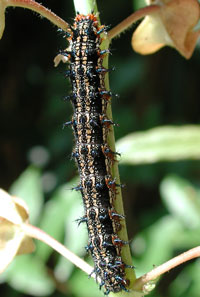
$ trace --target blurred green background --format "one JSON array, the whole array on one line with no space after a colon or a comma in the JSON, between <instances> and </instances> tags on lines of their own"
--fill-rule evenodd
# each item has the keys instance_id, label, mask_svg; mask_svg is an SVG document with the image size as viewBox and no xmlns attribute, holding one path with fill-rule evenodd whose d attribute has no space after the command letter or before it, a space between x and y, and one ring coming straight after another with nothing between
<instances>
[{"instance_id":1,"label":"blurred green background","mask_svg":"<svg viewBox=\"0 0 200 297\"><path fill-rule=\"evenodd\" d=\"M199 245L200 239L200 107L199 92L200 50L198 45L191 59L187 61L171 48L165 48L153 55L141 56L133 52L131 46L131 35L137 24L111 43L110 66L115 66L117 70L110 75L111 90L115 93L120 94L120 98L113 98L113 114L115 122L119 124L115 129L118 151L122 153L120 165L121 180L126 186L123 190L124 203L129 235L136 273L139 276L167 260L188 249ZM0 173L1 187L24 198L30 207L31 223L40 227L64 243L67 247L81 256L85 256L84 246L87 242L87 234L84 226L77 227L75 220L81 216L83 212L80 195L71 191L72 187L77 184L77 170L73 160L70 160L74 141L71 129L62 129L62 124L70 119L72 112L71 104L63 102L62 97L70 93L70 84L63 74L67 65L61 65L57 68L53 68L53 59L60 49L64 49L67 45L61 34L46 20L38 18L29 10L8 8L6 15L6 28L0 44ZM88 280L86 275L41 243L37 243L37 248L35 254L18 257L1 277L0 295L4 297L47 296L57 297L62 296L102 296L93 280ZM200 297L200 261L196 260L180 266L164 276L159 282L157 288L148 296L157 297ZM117 24L142 4L140 0L118 2L114 0L101 0L98 4L102 23L113 26ZM74 11L72 1L60 0L39 1L50 8L69 23L73 22Z\"/></svg>"}]
</instances>

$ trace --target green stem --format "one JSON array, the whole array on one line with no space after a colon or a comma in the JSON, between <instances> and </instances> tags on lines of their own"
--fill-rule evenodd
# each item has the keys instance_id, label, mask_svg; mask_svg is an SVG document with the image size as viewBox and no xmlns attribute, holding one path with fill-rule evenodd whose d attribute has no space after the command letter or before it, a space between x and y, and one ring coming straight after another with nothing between
<instances>
[{"instance_id":1,"label":"green stem","mask_svg":"<svg viewBox=\"0 0 200 297\"><path fill-rule=\"evenodd\" d=\"M75 10L82 14L87 14L93 11L98 14L97 8L96 1L92 0L74 0ZM117 213L124 215L123 201L122 198L121 188L117 189L116 199L114 202L114 207ZM129 265L132 265L132 260L129 245L125 245L122 249L121 255L124 262ZM110 148L115 152L115 140L114 131L113 127L110 127L107 140ZM112 170L112 176L116 179L116 183L120 185L120 180L117 160L113 165ZM127 230L125 220L122 224L122 229L118 233L120 238L125 241L129 241L128 240ZM136 278L135 274L133 270L128 268L126 271L126 276L130 281L130 287L132 287L134 282ZM109 49L109 39L107 38L107 34L102 34L102 42L101 49ZM112 119L112 115L111 102L109 102L107 110L107 115L109 119ZM110 90L109 83L109 77L106 73L105 82L105 86L107 90ZM108 69L108 54L103 62L103 66Z\"/></svg>"},{"instance_id":2,"label":"green stem","mask_svg":"<svg viewBox=\"0 0 200 297\"><path fill-rule=\"evenodd\" d=\"M96 14L98 10L97 7L96 1L92 0L74 0L74 5L76 13L82 14L86 15L93 12L95 14Z\"/></svg>"},{"instance_id":3,"label":"green stem","mask_svg":"<svg viewBox=\"0 0 200 297\"><path fill-rule=\"evenodd\" d=\"M117 188L116 198L114 202L114 207L117 213L124 215L124 211L122 193L121 188ZM132 259L129 245L125 245L122 249L121 254L123 262L129 265L132 265ZM112 125L109 129L108 139L107 137L108 144L112 151L116 152L115 144L115 140L114 129ZM126 224L125 220L121 223L122 227L118 234L121 240L128 241L128 236ZM120 179L118 164L117 160L113 165L112 170L112 175L116 180L116 184L121 184ZM126 269L126 276L130 281L130 288L132 287L135 281L136 277L134 272L133 269ZM111 100L107 108L107 114L108 118L112 120L113 118L112 113ZM107 90L110 90L109 81L109 76L110 75L106 74L105 81L105 86ZM103 44L103 49L108 49L109 43L108 39L106 39ZM109 68L108 65L108 55L104 60L103 65L105 68Z\"/></svg>"}]
</instances>

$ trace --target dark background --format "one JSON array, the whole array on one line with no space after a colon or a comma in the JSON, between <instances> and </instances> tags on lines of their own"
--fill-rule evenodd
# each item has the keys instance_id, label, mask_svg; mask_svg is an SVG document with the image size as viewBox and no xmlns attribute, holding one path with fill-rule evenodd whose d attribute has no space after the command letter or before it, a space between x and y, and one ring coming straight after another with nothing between
<instances>
[{"instance_id":1,"label":"dark background","mask_svg":"<svg viewBox=\"0 0 200 297\"><path fill-rule=\"evenodd\" d=\"M56 187L71 179L77 172L75 165L70 159L73 143L72 131L68 129L62 130L62 124L70 119L72 111L70 104L63 102L62 97L69 94L70 86L63 73L66 66L61 65L54 69L53 60L60 49L66 48L67 44L60 33L47 20L38 18L35 14L30 11L18 8L8 8L6 14L6 28L0 44L0 173L1 187L8 190L10 186L29 164L28 154L34 146L41 145L49 152L50 158L44 170L52 172L56 175L57 181ZM115 128L117 140L130 132L144 130L161 125L182 124L199 124L200 116L200 102L199 98L200 88L199 79L200 59L198 47L188 62L173 49L165 48L153 55L141 56L133 52L131 46L132 29L123 34L111 44L110 66L116 66L116 71L110 74L110 81L112 92L120 94L120 98L113 98L113 118L120 126ZM157 215L151 218L152 222L165 211L160 202L158 188L159 183L166 174L172 172L199 184L200 172L199 163L194 161L184 161L171 163L161 163L153 165L131 166L120 166L121 181L127 185L124 190L125 206L128 224L129 237L133 238L140 228L149 225L149 219L143 219L146 213L151 213L152 209L157 210ZM133 11L133 6L130 0L118 3L114 0L105 1L103 0L98 3L102 23L113 26L117 24ZM55 1L50 0L41 2L68 22L72 24L74 14L72 1L59 0ZM0 290L2 296L24 296L3 284ZM161 283L160 292L161 296L166 296L167 281L174 277L173 273ZM47 191L45 198L49 199L52 191Z\"/></svg>"}]
</instances>

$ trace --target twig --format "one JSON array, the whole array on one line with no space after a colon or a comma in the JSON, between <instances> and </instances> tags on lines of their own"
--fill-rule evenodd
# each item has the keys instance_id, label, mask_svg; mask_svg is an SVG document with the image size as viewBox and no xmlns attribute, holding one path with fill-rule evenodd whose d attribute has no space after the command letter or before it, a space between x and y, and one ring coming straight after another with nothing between
<instances>
[{"instance_id":1,"label":"twig","mask_svg":"<svg viewBox=\"0 0 200 297\"><path fill-rule=\"evenodd\" d=\"M89 275L93 272L93 268L83 260L77 256L69 250L63 245L46 233L40 229L32 225L28 224L24 224L20 226L25 233L29 236L41 241L50 246L60 254L71 262Z\"/></svg>"},{"instance_id":2,"label":"twig","mask_svg":"<svg viewBox=\"0 0 200 297\"><path fill-rule=\"evenodd\" d=\"M67 30L69 27L68 23L54 13L53 12L42 5L32 0L3 0L3 5L4 3L5 7L11 6L27 8L32 10L40 14L41 16L46 18L54 24L60 28L64 29L62 30Z\"/></svg>"},{"instance_id":3,"label":"twig","mask_svg":"<svg viewBox=\"0 0 200 297\"><path fill-rule=\"evenodd\" d=\"M171 270L173 268L185 262L195 258L200 257L200 246L197 247L192 249L191 249L172 259L163 264L144 275L136 280L135 284L134 282L133 290L139 291L142 290L144 285L150 281L154 280L164 273Z\"/></svg>"},{"instance_id":4,"label":"twig","mask_svg":"<svg viewBox=\"0 0 200 297\"><path fill-rule=\"evenodd\" d=\"M151 5L140 9L132 14L108 32L108 37L110 40L117 36L121 33L127 29L134 23L144 17L150 14L152 14L156 12L160 9L160 6L156 5Z\"/></svg>"}]
</instances>

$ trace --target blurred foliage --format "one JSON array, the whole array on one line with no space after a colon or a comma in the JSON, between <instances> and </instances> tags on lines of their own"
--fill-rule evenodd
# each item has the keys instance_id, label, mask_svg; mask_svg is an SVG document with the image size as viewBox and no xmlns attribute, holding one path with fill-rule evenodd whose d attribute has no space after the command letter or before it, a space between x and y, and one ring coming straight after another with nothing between
<instances>
[{"instance_id":1,"label":"blurred foliage","mask_svg":"<svg viewBox=\"0 0 200 297\"><path fill-rule=\"evenodd\" d=\"M199 245L200 218L200 162L187 157L179 159L179 154L184 154L190 144L199 153L199 136L200 106L199 95L200 91L199 78L200 61L199 48L197 48L191 60L187 61L171 48L165 48L153 56L140 56L133 52L130 44L132 32L137 25L114 41L111 46L110 65L117 69L110 77L112 92L121 94L119 99L113 98L113 118L119 125L115 130L120 143L126 136L127 142L122 157L126 162L119 164L122 182L127 184L123 192L129 235L133 240L131 245L138 276L185 250ZM73 143L73 137L70 129L62 130L62 124L71 117L72 109L70 104L62 101L62 97L69 94L70 86L63 74L65 64L53 69L53 59L59 50L68 46L62 36L48 21L39 19L31 12L16 8L10 9L6 15L6 29L0 44L0 105L1 115L0 120L1 138L0 155L1 169L0 173L1 187L25 199L31 210L31 221L62 242L78 255L86 257L84 247L87 241L87 234L84 226L77 227L76 221L83 213L80 195L70 190L77 182L76 178L77 170L75 164L70 159ZM48 296L52 297L67 296L102 296L93 280L64 260L42 243L37 243L37 249L32 255L20 256L15 261L1 277L0 292L2 296ZM157 287L150 295L156 297L199 297L200 263L196 260L175 269L161 279ZM103 0L98 2L102 23L114 26L126 17L141 5L141 0L126 1L122 4L113 0L107 1ZM72 1L57 1L49 0L47 6L72 24L74 14ZM164 138L164 131L159 126L171 126L175 128L168 136L168 142L157 141L153 146L144 140L149 138L148 129L156 128L158 139ZM131 154L150 150L158 157L154 164L134 163ZM190 131L180 144L181 130L190 125L196 129L195 135ZM161 150L166 154L170 153L174 158L161 158L156 155ZM140 132L140 140L144 142L142 147L137 143L136 132ZM169 138L171 134L173 140L173 149ZM41 1L45 6L47 1Z\"/></svg>"},{"instance_id":2,"label":"blurred foliage","mask_svg":"<svg viewBox=\"0 0 200 297\"><path fill-rule=\"evenodd\" d=\"M200 160L200 130L199 126L195 125L184 125L182 126L167 126L159 127L148 130L144 132L138 132L129 134L126 136L121 138L117 143L117 149L122 155L121 159L120 157L121 164L149 164L161 161L175 161L188 159L195 160Z\"/></svg>"}]
</instances>

